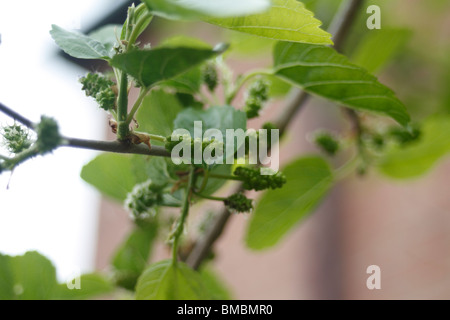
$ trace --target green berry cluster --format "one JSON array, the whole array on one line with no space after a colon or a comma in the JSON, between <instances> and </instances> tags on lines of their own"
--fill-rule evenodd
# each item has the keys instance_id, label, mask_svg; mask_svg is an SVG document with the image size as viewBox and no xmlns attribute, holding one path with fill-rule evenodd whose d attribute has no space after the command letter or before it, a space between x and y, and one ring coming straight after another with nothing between
<instances>
[{"instance_id":1,"label":"green berry cluster","mask_svg":"<svg viewBox=\"0 0 450 320\"><path fill-rule=\"evenodd\" d=\"M224 202L225 206L231 211L239 213L251 212L253 209L253 201L241 193L236 193L225 199Z\"/></svg>"},{"instance_id":2,"label":"green berry cluster","mask_svg":"<svg viewBox=\"0 0 450 320\"><path fill-rule=\"evenodd\" d=\"M203 81L211 92L213 92L216 88L218 84L219 80L218 79L218 75L217 70L214 63L210 62L205 64L202 70L202 75Z\"/></svg>"},{"instance_id":3,"label":"green berry cluster","mask_svg":"<svg viewBox=\"0 0 450 320\"><path fill-rule=\"evenodd\" d=\"M101 108L107 111L115 109L116 99L116 95L112 87L115 85L114 82L102 75L97 73L88 73L86 76L80 79L80 83L83 85L82 90L86 92L86 96L93 97L97 102Z\"/></svg>"},{"instance_id":4,"label":"green berry cluster","mask_svg":"<svg viewBox=\"0 0 450 320\"><path fill-rule=\"evenodd\" d=\"M156 215L156 208L163 203L163 195L161 191L161 186L153 184L151 180L147 180L146 182L136 185L130 193L129 192L125 201L125 207L129 210L133 217L136 221L145 219L153 217Z\"/></svg>"},{"instance_id":5,"label":"green berry cluster","mask_svg":"<svg viewBox=\"0 0 450 320\"><path fill-rule=\"evenodd\" d=\"M53 118L42 116L41 120L36 129L38 137L36 144L39 151L41 155L51 152L59 146L61 142L61 137L59 132L59 128L57 122Z\"/></svg>"},{"instance_id":6,"label":"green berry cluster","mask_svg":"<svg viewBox=\"0 0 450 320\"><path fill-rule=\"evenodd\" d=\"M249 190L261 191L269 188L274 189L280 188L286 183L286 179L285 175L280 172L270 175L261 175L260 169L256 169L245 167L239 167L234 170L234 175L242 179L244 189Z\"/></svg>"},{"instance_id":7,"label":"green berry cluster","mask_svg":"<svg viewBox=\"0 0 450 320\"><path fill-rule=\"evenodd\" d=\"M32 142L30 139L30 136L28 130L19 125L14 124L14 125L3 127L1 133L3 137L4 144L8 151L15 154L19 153L27 149L31 146Z\"/></svg>"},{"instance_id":8,"label":"green berry cluster","mask_svg":"<svg viewBox=\"0 0 450 320\"><path fill-rule=\"evenodd\" d=\"M253 83L250 87L247 94L247 98L245 104L244 110L247 114L247 118L250 119L259 116L259 113L262 108L264 103L269 99L269 87L270 83L266 80L262 79L259 79Z\"/></svg>"},{"instance_id":9,"label":"green berry cluster","mask_svg":"<svg viewBox=\"0 0 450 320\"><path fill-rule=\"evenodd\" d=\"M324 131L317 133L314 138L314 141L319 148L326 153L331 156L334 156L339 150L339 143L335 137L330 133L325 131Z\"/></svg>"}]
</instances>

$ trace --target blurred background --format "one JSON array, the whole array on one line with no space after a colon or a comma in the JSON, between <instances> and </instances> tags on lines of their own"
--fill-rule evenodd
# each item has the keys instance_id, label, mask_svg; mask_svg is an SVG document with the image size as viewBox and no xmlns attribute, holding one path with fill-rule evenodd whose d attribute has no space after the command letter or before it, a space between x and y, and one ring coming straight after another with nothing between
<instances>
[{"instance_id":1,"label":"blurred background","mask_svg":"<svg viewBox=\"0 0 450 320\"><path fill-rule=\"evenodd\" d=\"M450 197L448 183L450 175L450 161L446 157L423 178L405 181L391 180L372 170L365 177L352 177L337 185L318 209L306 219L277 246L267 251L255 252L246 249L243 241L247 222L245 215L233 216L215 247L215 267L236 299L450 299ZM36 249L53 261L62 282L78 271L107 270L112 256L132 226L128 214L121 205L104 198L79 178L80 168L95 156L96 152L60 148L51 155L26 162L13 173L0 175L0 253L15 255ZM123 22L129 1L98 0L94 1L23 1L20 9L11 1L2 1L0 5L0 101L36 122L43 113L58 120L63 134L88 139L108 139L107 118L91 99L85 97L77 80L88 71L100 70L104 67L89 61L73 61L61 54L48 33L52 24L88 32L103 25ZM378 67L378 78L396 92L416 121L433 114L449 115L450 110L450 4L447 0L379 0L366 3L380 5L382 12L382 30L397 30L378 40L377 45L396 48L389 63ZM180 33L200 38L212 44L224 41L231 42L234 52L226 57L236 74L271 63L271 42L220 30L210 25L191 23L171 22L155 18L142 41L157 44L166 37ZM341 109L314 97L291 123L289 133L281 145L282 164L302 155L318 151L310 141L310 133L318 129L326 128L337 132L348 129L349 124ZM344 47L345 53L356 61L371 60L368 56L358 57L359 45L378 31L369 31L366 26L367 13L361 12ZM341 1L335 0L306 0L326 28ZM377 264L381 269L381 290L368 290L366 268ZM262 119L250 122L249 127L258 128L262 122L276 115L283 100L276 100L266 109ZM162 242L151 259L157 261L169 255ZM0 124L11 124L11 120L0 114ZM243 104L241 96L237 101L237 107ZM189 225L195 226L195 215ZM217 206L205 210L217 211Z\"/></svg>"}]
</instances>

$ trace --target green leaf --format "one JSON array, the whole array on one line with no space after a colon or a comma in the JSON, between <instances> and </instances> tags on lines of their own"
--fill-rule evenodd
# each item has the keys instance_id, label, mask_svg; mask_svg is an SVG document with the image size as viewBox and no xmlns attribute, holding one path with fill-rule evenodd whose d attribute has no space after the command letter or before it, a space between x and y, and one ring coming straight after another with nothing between
<instances>
[{"instance_id":1,"label":"green leaf","mask_svg":"<svg viewBox=\"0 0 450 320\"><path fill-rule=\"evenodd\" d=\"M109 59L110 51L100 42L90 37L77 32L68 31L56 25L52 25L52 29L50 33L52 37L60 48L69 55L81 59Z\"/></svg>"},{"instance_id":2,"label":"green leaf","mask_svg":"<svg viewBox=\"0 0 450 320\"><path fill-rule=\"evenodd\" d=\"M184 20L199 19L207 16L218 17L228 17L241 16L263 11L268 9L270 5L270 0L247 0L243 1L239 0L216 0L212 1L196 0L144 0L151 12L156 15L169 19Z\"/></svg>"},{"instance_id":3,"label":"green leaf","mask_svg":"<svg viewBox=\"0 0 450 320\"><path fill-rule=\"evenodd\" d=\"M161 86L166 87L170 87L181 93L194 94L200 91L200 88L203 82L202 73L200 67L195 68L190 70L180 75L173 79L161 83Z\"/></svg>"},{"instance_id":4,"label":"green leaf","mask_svg":"<svg viewBox=\"0 0 450 320\"><path fill-rule=\"evenodd\" d=\"M89 34L89 37L103 44L103 45L108 52L109 52L108 56L112 56L114 52L113 51L114 45L115 47L118 43L117 37L121 36L117 33L121 30L121 26L119 25L106 25L94 31Z\"/></svg>"},{"instance_id":5,"label":"green leaf","mask_svg":"<svg viewBox=\"0 0 450 320\"><path fill-rule=\"evenodd\" d=\"M36 252L28 252L21 256L14 256L0 255L0 300L51 300L74 299L85 299L110 292L114 289L111 283L102 276L98 274L90 274L82 275L79 280L80 289L69 290L66 284L57 284L55 268L47 258Z\"/></svg>"},{"instance_id":6,"label":"green leaf","mask_svg":"<svg viewBox=\"0 0 450 320\"><path fill-rule=\"evenodd\" d=\"M200 275L183 263L179 261L175 266L171 260L164 260L150 266L141 276L138 281L136 288L136 300L205 300L212 299L212 295L208 291Z\"/></svg>"},{"instance_id":7,"label":"green leaf","mask_svg":"<svg viewBox=\"0 0 450 320\"><path fill-rule=\"evenodd\" d=\"M388 151L386 155L381 161L379 165L379 170L386 175L390 177L399 179L412 178L422 175L429 171L437 162L450 153L450 116L439 115L428 118L423 124L421 128L421 135L418 141L409 144L403 147L398 146Z\"/></svg>"},{"instance_id":8,"label":"green leaf","mask_svg":"<svg viewBox=\"0 0 450 320\"><path fill-rule=\"evenodd\" d=\"M135 228L130 234L125 242L120 247L117 251L113 259L112 264L116 270L117 283L121 286L130 290L134 290L137 280L146 267L149 258L151 254L151 250L154 242L157 236L158 227L156 222L152 222L142 227Z\"/></svg>"},{"instance_id":9,"label":"green leaf","mask_svg":"<svg viewBox=\"0 0 450 320\"><path fill-rule=\"evenodd\" d=\"M272 97L283 97L287 95L290 91L292 89L292 85L289 83L280 78L275 76L270 75L264 77L270 82L269 89L269 96Z\"/></svg>"},{"instance_id":10,"label":"green leaf","mask_svg":"<svg viewBox=\"0 0 450 320\"><path fill-rule=\"evenodd\" d=\"M5 255L0 254L0 300L11 300L15 298L14 289L14 281L11 268L10 261L10 257Z\"/></svg>"},{"instance_id":11,"label":"green leaf","mask_svg":"<svg viewBox=\"0 0 450 320\"><path fill-rule=\"evenodd\" d=\"M179 92L190 94L198 93L203 82L201 67L202 66L198 66L186 72L185 72L174 78L170 80L162 82L160 86L173 88ZM167 48L186 47L201 49L211 49L211 46L207 43L199 39L182 35L178 35L167 39L160 43L159 48L163 47Z\"/></svg>"},{"instance_id":12,"label":"green leaf","mask_svg":"<svg viewBox=\"0 0 450 320\"><path fill-rule=\"evenodd\" d=\"M408 40L411 36L411 31L407 29L385 28L378 30L372 30L364 37L352 56L352 62L364 68L370 72L374 73L381 69L391 58L403 48Z\"/></svg>"},{"instance_id":13,"label":"green leaf","mask_svg":"<svg viewBox=\"0 0 450 320\"><path fill-rule=\"evenodd\" d=\"M79 279L74 281L79 281L80 289L69 289L66 284L60 284L57 289L53 298L57 300L84 300L96 297L110 293L114 290L114 287L110 281L100 274L93 273L91 274L86 274L82 275Z\"/></svg>"},{"instance_id":14,"label":"green leaf","mask_svg":"<svg viewBox=\"0 0 450 320\"><path fill-rule=\"evenodd\" d=\"M173 123L178 113L184 109L175 95L167 92L161 89L155 89L145 98L139 110L136 115L136 119L139 124L139 131L147 132L165 136L169 136L172 132L174 128Z\"/></svg>"},{"instance_id":15,"label":"green leaf","mask_svg":"<svg viewBox=\"0 0 450 320\"><path fill-rule=\"evenodd\" d=\"M57 288L56 273L55 269L51 262L46 258L35 251L26 253L22 256L12 256L0 255L0 300L46 300L51 299L54 293Z\"/></svg>"},{"instance_id":16,"label":"green leaf","mask_svg":"<svg viewBox=\"0 0 450 320\"><path fill-rule=\"evenodd\" d=\"M226 54L236 54L238 58L246 58L253 59L262 55L270 54L272 48L277 40L265 38L253 35L246 33L238 32L234 32L231 30L224 30L225 39L227 43L230 43L230 49Z\"/></svg>"},{"instance_id":17,"label":"green leaf","mask_svg":"<svg viewBox=\"0 0 450 320\"><path fill-rule=\"evenodd\" d=\"M370 111L389 116L405 127L409 123L410 117L401 101L397 99L393 91L383 85L373 76L363 69L350 63L346 57L338 53L330 47L302 44L280 42L275 46L274 60L274 74L301 87L306 91L336 102L357 110Z\"/></svg>"},{"instance_id":18,"label":"green leaf","mask_svg":"<svg viewBox=\"0 0 450 320\"><path fill-rule=\"evenodd\" d=\"M99 190L100 192L109 197L120 202L124 201L127 195L133 188L135 184L139 182L132 173L134 169L133 158L125 155L107 153L109 154L101 154L83 167L81 174L81 178Z\"/></svg>"},{"instance_id":19,"label":"green leaf","mask_svg":"<svg viewBox=\"0 0 450 320\"><path fill-rule=\"evenodd\" d=\"M254 213L249 224L246 236L246 243L249 248L257 250L265 249L277 244L286 233L295 227L298 222L307 216L319 203L332 186L333 182L333 176L329 164L321 158L317 157L307 157L301 158L285 167L283 170L287 180L286 186L281 189L270 190L265 193L257 205Z\"/></svg>"},{"instance_id":20,"label":"green leaf","mask_svg":"<svg viewBox=\"0 0 450 320\"><path fill-rule=\"evenodd\" d=\"M319 28L322 23L315 18L313 13L305 8L304 4L295 0L273 0L271 9L263 13L231 18L211 18L205 19L205 21L219 26L225 28L277 40L295 42L322 44L332 44L331 35Z\"/></svg>"},{"instance_id":21,"label":"green leaf","mask_svg":"<svg viewBox=\"0 0 450 320\"><path fill-rule=\"evenodd\" d=\"M219 54L224 50L223 46L215 50L194 48L190 47L177 47L171 48L165 47L148 50L136 50L126 53L115 55L110 62L112 66L120 69L131 75L147 88L161 81L172 79L211 58Z\"/></svg>"},{"instance_id":22,"label":"green leaf","mask_svg":"<svg viewBox=\"0 0 450 320\"><path fill-rule=\"evenodd\" d=\"M229 290L223 282L223 280L219 278L217 274L211 269L211 268L207 267L200 270L200 275L202 279L204 285L207 289L212 295L211 299L216 300L231 300L232 298Z\"/></svg>"}]
</instances>

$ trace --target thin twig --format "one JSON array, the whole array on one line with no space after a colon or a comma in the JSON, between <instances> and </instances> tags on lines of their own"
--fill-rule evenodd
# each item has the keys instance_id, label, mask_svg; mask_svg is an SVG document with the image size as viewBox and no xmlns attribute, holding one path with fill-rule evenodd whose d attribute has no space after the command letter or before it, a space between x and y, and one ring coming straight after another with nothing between
<instances>
[{"instance_id":1,"label":"thin twig","mask_svg":"<svg viewBox=\"0 0 450 320\"><path fill-rule=\"evenodd\" d=\"M154 146L150 149L147 145L141 144L137 145L126 142L118 141L105 141L89 140L67 137L62 137L62 143L57 147L67 147L87 149L99 151L111 152L116 153L135 154L165 157L171 157L171 155L165 148L158 146ZM36 124L30 120L9 108L0 102L0 111L22 124L33 130L36 130Z\"/></svg>"},{"instance_id":2,"label":"thin twig","mask_svg":"<svg viewBox=\"0 0 450 320\"><path fill-rule=\"evenodd\" d=\"M37 126L33 122L4 105L5 104L0 103L0 111L2 112L16 121L20 123L33 130L35 130L35 126Z\"/></svg>"},{"instance_id":3,"label":"thin twig","mask_svg":"<svg viewBox=\"0 0 450 320\"><path fill-rule=\"evenodd\" d=\"M203 261L207 256L216 240L220 237L231 215L225 207L217 216L201 239L196 244L186 259L186 263L194 269L198 269ZM339 51L355 19L358 10L364 2L364 0L349 0L341 6L340 12L335 18L330 27L330 31L334 35L334 47ZM280 138L286 130L289 124L296 114L300 111L307 101L308 94L296 88L290 96L282 114L276 123L280 131ZM236 190L237 192L242 191L242 184L240 184Z\"/></svg>"},{"instance_id":4,"label":"thin twig","mask_svg":"<svg viewBox=\"0 0 450 320\"><path fill-rule=\"evenodd\" d=\"M60 147L69 147L86 149L109 152L117 153L134 154L154 156L167 157L171 157L171 155L165 148L158 146L152 146L150 150L146 144L141 144L137 145L119 141L103 141L87 140L75 138L69 138L65 137L67 138L63 138L63 143Z\"/></svg>"}]
</instances>

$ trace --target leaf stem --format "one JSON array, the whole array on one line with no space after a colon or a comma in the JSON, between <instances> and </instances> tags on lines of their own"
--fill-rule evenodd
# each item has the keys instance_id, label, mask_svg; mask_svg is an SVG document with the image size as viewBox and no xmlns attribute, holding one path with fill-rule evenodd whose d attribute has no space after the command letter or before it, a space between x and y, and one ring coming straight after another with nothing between
<instances>
[{"instance_id":1,"label":"leaf stem","mask_svg":"<svg viewBox=\"0 0 450 320\"><path fill-rule=\"evenodd\" d=\"M126 122L128 126L132 121L136 113L139 109L144 99L150 90L150 88L141 88L139 95L130 112L127 117Z\"/></svg>"},{"instance_id":2,"label":"leaf stem","mask_svg":"<svg viewBox=\"0 0 450 320\"><path fill-rule=\"evenodd\" d=\"M198 191L198 193L199 193L203 192L206 187L207 184L209 179L210 173L210 172L207 168L204 172L204 175L201 187L200 188Z\"/></svg>"},{"instance_id":3,"label":"leaf stem","mask_svg":"<svg viewBox=\"0 0 450 320\"><path fill-rule=\"evenodd\" d=\"M225 198L212 196L208 195L205 195L194 191L193 194L201 198L202 198L215 201L219 201L224 202L222 201L227 200Z\"/></svg>"},{"instance_id":4,"label":"leaf stem","mask_svg":"<svg viewBox=\"0 0 450 320\"><path fill-rule=\"evenodd\" d=\"M119 91L118 96L117 110L118 122L117 136L118 140L122 141L126 140L129 134L129 123L127 122L128 96L128 77L126 73L122 72L121 74Z\"/></svg>"},{"instance_id":5,"label":"leaf stem","mask_svg":"<svg viewBox=\"0 0 450 320\"><path fill-rule=\"evenodd\" d=\"M158 135L152 134L147 134L150 138L152 140L159 141L165 143L166 141L166 137Z\"/></svg>"},{"instance_id":6,"label":"leaf stem","mask_svg":"<svg viewBox=\"0 0 450 320\"><path fill-rule=\"evenodd\" d=\"M229 175L220 174L210 173L209 177L214 178L220 179L233 180L238 181L242 181L242 179L241 178L237 176Z\"/></svg>"},{"instance_id":7,"label":"leaf stem","mask_svg":"<svg viewBox=\"0 0 450 320\"><path fill-rule=\"evenodd\" d=\"M191 192L194 184L195 176L195 167L191 165L190 170L189 177L182 208L181 216L178 222L175 230L173 234L174 240L172 250L172 264L175 266L178 260L178 252L179 242L184 229L185 222L187 218L189 212Z\"/></svg>"}]
</instances>

